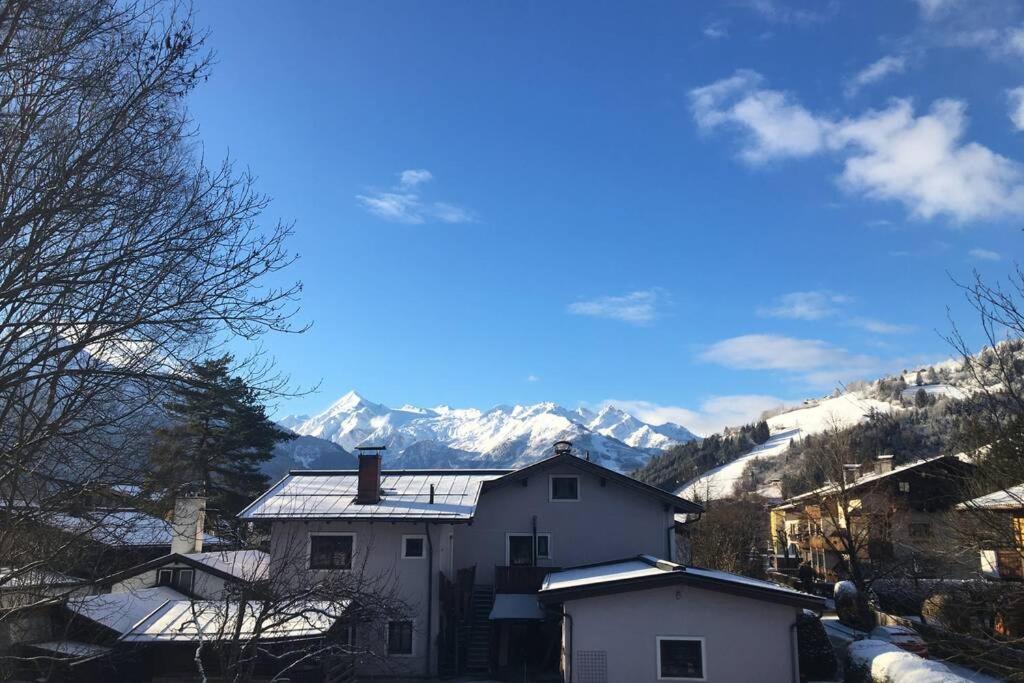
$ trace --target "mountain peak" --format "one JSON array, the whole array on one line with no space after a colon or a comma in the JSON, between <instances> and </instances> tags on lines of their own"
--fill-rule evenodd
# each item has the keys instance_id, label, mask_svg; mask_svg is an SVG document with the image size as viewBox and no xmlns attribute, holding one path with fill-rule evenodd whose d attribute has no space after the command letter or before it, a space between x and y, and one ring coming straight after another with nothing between
<instances>
[{"instance_id":1,"label":"mountain peak","mask_svg":"<svg viewBox=\"0 0 1024 683\"><path fill-rule=\"evenodd\" d=\"M366 443L382 444L388 446L389 467L460 466L498 467L522 465L550 455L551 444L559 440L572 440L580 449L589 450L594 460L614 469L629 471L641 465L654 453L692 437L683 427L677 427L679 437L665 433L612 406L604 406L599 416L587 409L569 410L552 401L521 405L498 405L486 411L469 408L454 409L443 405L428 410L409 405L396 409L368 401L356 391L349 391L322 413L305 420L288 420L288 426L297 434L314 436L331 441L347 449ZM431 461L431 452L437 455L436 462Z\"/></svg>"}]
</instances>

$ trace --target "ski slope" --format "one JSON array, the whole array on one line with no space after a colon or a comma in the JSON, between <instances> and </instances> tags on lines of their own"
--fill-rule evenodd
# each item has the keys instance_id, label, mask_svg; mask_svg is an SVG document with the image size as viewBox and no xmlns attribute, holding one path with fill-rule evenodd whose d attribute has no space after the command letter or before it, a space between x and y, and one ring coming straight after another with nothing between
<instances>
[{"instance_id":1,"label":"ski slope","mask_svg":"<svg viewBox=\"0 0 1024 683\"><path fill-rule=\"evenodd\" d=\"M809 434L821 433L833 426L847 427L863 420L873 411L886 413L901 409L889 403L865 397L862 392L850 392L833 398L823 399L812 404L777 415L767 420L772 435L768 441L727 464L711 470L685 484L676 491L677 495L690 499L711 500L732 496L736 484L740 479L747 464L756 459L774 458L785 452L793 441Z\"/></svg>"}]
</instances>

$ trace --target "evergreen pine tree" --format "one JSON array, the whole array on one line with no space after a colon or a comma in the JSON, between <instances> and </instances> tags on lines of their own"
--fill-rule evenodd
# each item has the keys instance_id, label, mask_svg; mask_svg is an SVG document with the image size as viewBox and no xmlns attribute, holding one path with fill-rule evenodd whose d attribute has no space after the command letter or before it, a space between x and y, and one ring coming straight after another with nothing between
<instances>
[{"instance_id":1,"label":"evergreen pine tree","mask_svg":"<svg viewBox=\"0 0 1024 683\"><path fill-rule=\"evenodd\" d=\"M926 374L926 379L929 384L936 384L940 381L934 367L930 366Z\"/></svg>"},{"instance_id":2,"label":"evergreen pine tree","mask_svg":"<svg viewBox=\"0 0 1024 683\"><path fill-rule=\"evenodd\" d=\"M915 406L918 408L923 408L928 406L930 402L928 393L921 387L915 394Z\"/></svg>"},{"instance_id":3,"label":"evergreen pine tree","mask_svg":"<svg viewBox=\"0 0 1024 683\"><path fill-rule=\"evenodd\" d=\"M919 370L918 369L915 380L915 385L918 386L922 386L924 383L924 379L921 371Z\"/></svg>"},{"instance_id":4,"label":"evergreen pine tree","mask_svg":"<svg viewBox=\"0 0 1024 683\"><path fill-rule=\"evenodd\" d=\"M241 378L230 375L231 355L193 365L191 376L179 387L176 398L164 405L172 421L171 425L157 430L155 445L151 453L152 477L156 485L170 493L183 484L201 483L205 488L211 514L223 518L232 517L268 486L268 478L260 469L261 464L272 458L275 443L295 437L268 419L255 391Z\"/></svg>"}]
</instances>

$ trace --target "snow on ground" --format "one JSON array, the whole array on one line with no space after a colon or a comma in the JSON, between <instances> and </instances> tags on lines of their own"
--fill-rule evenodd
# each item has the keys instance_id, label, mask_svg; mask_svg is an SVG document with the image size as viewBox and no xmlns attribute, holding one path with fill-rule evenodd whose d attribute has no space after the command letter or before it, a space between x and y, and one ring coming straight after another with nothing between
<instances>
[{"instance_id":1,"label":"snow on ground","mask_svg":"<svg viewBox=\"0 0 1024 683\"><path fill-rule=\"evenodd\" d=\"M873 410L879 412L890 412L897 409L892 404L865 397L863 392L850 392L837 397L824 399L803 407L771 417L767 421L772 435L768 441L729 463L709 471L678 489L676 494L688 499L699 498L706 501L730 496L748 463L756 459L774 458L785 452L793 440L807 435L820 433L835 425L841 427L849 426L865 419Z\"/></svg>"},{"instance_id":2,"label":"snow on ground","mask_svg":"<svg viewBox=\"0 0 1024 683\"><path fill-rule=\"evenodd\" d=\"M928 660L906 651L890 643L879 640L865 639L851 643L848 650L849 658L854 664L868 668L872 680L881 683L967 683L971 680L955 674L945 664L932 660Z\"/></svg>"},{"instance_id":3,"label":"snow on ground","mask_svg":"<svg viewBox=\"0 0 1024 683\"><path fill-rule=\"evenodd\" d=\"M923 389L928 395L937 397L949 397L955 399L961 399L966 398L967 393L961 389L955 386L947 384L934 384L917 386L912 384L907 389L903 390L901 396L904 400L913 401L918 391Z\"/></svg>"}]
</instances>

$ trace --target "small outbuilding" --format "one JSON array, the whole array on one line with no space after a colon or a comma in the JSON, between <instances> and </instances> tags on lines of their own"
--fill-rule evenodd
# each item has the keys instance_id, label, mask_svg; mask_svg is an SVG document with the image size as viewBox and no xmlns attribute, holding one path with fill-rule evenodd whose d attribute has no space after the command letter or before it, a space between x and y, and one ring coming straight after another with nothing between
<instances>
[{"instance_id":1,"label":"small outbuilding","mask_svg":"<svg viewBox=\"0 0 1024 683\"><path fill-rule=\"evenodd\" d=\"M548 574L537 597L548 608L562 612L562 665L564 680L579 683L678 681L791 683L799 680L796 622L803 609L822 610L825 602L820 598L778 585L725 572L691 567L643 555L630 559L578 567Z\"/></svg>"}]
</instances>

